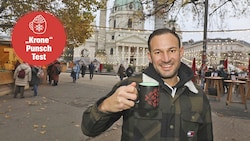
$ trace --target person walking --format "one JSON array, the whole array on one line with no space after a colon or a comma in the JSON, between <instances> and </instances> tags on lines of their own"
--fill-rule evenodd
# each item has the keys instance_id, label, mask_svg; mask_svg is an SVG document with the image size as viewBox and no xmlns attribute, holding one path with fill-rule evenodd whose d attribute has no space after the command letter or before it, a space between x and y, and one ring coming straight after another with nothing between
<instances>
[{"instance_id":1,"label":"person walking","mask_svg":"<svg viewBox=\"0 0 250 141\"><path fill-rule=\"evenodd\" d=\"M40 84L40 80L39 73L42 68L37 66L33 66L32 64L31 68L32 76L30 83L31 86L33 86L33 89L32 89L34 92L34 96L37 96L38 94L38 85Z\"/></svg>"},{"instance_id":2,"label":"person walking","mask_svg":"<svg viewBox=\"0 0 250 141\"><path fill-rule=\"evenodd\" d=\"M81 73L82 77L84 77L86 73L87 66L83 63L81 67Z\"/></svg>"},{"instance_id":3,"label":"person walking","mask_svg":"<svg viewBox=\"0 0 250 141\"><path fill-rule=\"evenodd\" d=\"M18 93L20 92L20 98L24 98L24 89L26 85L29 85L29 83L31 80L32 75L31 73L31 69L29 65L27 64L29 63L24 62L22 63L15 69L13 79L14 77L15 83L14 99L15 98L16 98Z\"/></svg>"},{"instance_id":4,"label":"person walking","mask_svg":"<svg viewBox=\"0 0 250 141\"><path fill-rule=\"evenodd\" d=\"M134 70L130 64L126 70L126 75L127 77L131 77L134 72Z\"/></svg>"},{"instance_id":5,"label":"person walking","mask_svg":"<svg viewBox=\"0 0 250 141\"><path fill-rule=\"evenodd\" d=\"M119 76L120 80L124 80L122 79L124 78L126 74L125 73L125 68L123 64L120 64L117 74Z\"/></svg>"},{"instance_id":6,"label":"person walking","mask_svg":"<svg viewBox=\"0 0 250 141\"><path fill-rule=\"evenodd\" d=\"M59 61L55 61L55 62L52 67L51 70L51 74L53 81L52 87L53 86L57 86L58 84L59 78L60 72L61 74L61 69L60 62Z\"/></svg>"},{"instance_id":7,"label":"person walking","mask_svg":"<svg viewBox=\"0 0 250 141\"><path fill-rule=\"evenodd\" d=\"M49 64L47 68L47 74L49 83L51 86L52 80L52 68L54 64Z\"/></svg>"},{"instance_id":8,"label":"person walking","mask_svg":"<svg viewBox=\"0 0 250 141\"><path fill-rule=\"evenodd\" d=\"M76 62L75 61L73 68L72 66L71 76L73 80L73 83L76 83L76 80L79 79L80 67L80 65Z\"/></svg>"},{"instance_id":9,"label":"person walking","mask_svg":"<svg viewBox=\"0 0 250 141\"><path fill-rule=\"evenodd\" d=\"M89 65L89 70L90 76L90 80L92 80L94 75L95 67L92 61Z\"/></svg>"},{"instance_id":10,"label":"person walking","mask_svg":"<svg viewBox=\"0 0 250 141\"><path fill-rule=\"evenodd\" d=\"M194 141L213 141L213 134L211 112L210 104L208 99L202 88L191 81L194 75L192 69L180 61L184 53L184 49L181 45L180 37L170 29L164 28L153 31L148 39L148 51L147 55L150 63L146 69L141 73L118 82L108 94L100 99L84 111L82 117L81 129L84 134L92 137L100 135L119 119L123 117L121 140L124 141ZM153 82L158 84L159 101L157 101L158 106L159 107L151 110L157 114L152 116L148 115L141 115L137 112L143 110L137 105L141 103L137 101L138 93L138 85L142 82Z\"/></svg>"}]
</instances>

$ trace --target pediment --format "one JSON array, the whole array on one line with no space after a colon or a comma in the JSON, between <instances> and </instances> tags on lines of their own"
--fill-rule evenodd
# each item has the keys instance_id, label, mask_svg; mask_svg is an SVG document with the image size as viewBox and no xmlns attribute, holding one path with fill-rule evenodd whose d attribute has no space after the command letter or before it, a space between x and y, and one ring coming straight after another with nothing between
<instances>
[{"instance_id":1,"label":"pediment","mask_svg":"<svg viewBox=\"0 0 250 141\"><path fill-rule=\"evenodd\" d=\"M142 44L146 45L147 44L147 40L138 36L134 35L130 35L132 36L128 36L120 39L115 42L123 43L136 44Z\"/></svg>"}]
</instances>

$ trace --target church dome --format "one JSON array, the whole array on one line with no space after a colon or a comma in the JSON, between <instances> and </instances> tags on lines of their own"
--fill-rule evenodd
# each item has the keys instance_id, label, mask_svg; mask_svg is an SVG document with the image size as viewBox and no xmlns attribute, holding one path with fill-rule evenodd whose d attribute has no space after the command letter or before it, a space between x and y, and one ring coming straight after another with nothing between
<instances>
[{"instance_id":1,"label":"church dome","mask_svg":"<svg viewBox=\"0 0 250 141\"><path fill-rule=\"evenodd\" d=\"M142 10L142 6L139 0L115 0L114 5L114 9L115 7L116 11L133 10Z\"/></svg>"}]
</instances>

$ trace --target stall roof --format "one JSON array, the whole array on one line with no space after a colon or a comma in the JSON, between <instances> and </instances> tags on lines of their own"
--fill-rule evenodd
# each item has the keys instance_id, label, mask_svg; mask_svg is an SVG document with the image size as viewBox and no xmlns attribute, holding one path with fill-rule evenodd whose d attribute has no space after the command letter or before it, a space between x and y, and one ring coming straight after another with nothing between
<instances>
[{"instance_id":1,"label":"stall roof","mask_svg":"<svg viewBox=\"0 0 250 141\"><path fill-rule=\"evenodd\" d=\"M7 36L0 36L0 45L6 45L11 46L11 38Z\"/></svg>"}]
</instances>

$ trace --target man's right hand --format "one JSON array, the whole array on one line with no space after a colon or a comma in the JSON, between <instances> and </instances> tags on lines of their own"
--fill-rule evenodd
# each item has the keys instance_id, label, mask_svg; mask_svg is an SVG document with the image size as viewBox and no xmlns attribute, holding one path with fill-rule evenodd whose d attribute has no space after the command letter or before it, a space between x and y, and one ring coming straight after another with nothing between
<instances>
[{"instance_id":1,"label":"man's right hand","mask_svg":"<svg viewBox=\"0 0 250 141\"><path fill-rule=\"evenodd\" d=\"M136 87L136 83L134 82L132 82L132 83L126 86L122 86L117 89L114 94L104 100L98 107L99 110L105 113L109 113L109 112L113 113L118 112L129 109L135 105L135 101L137 98L138 92Z\"/></svg>"}]
</instances>

